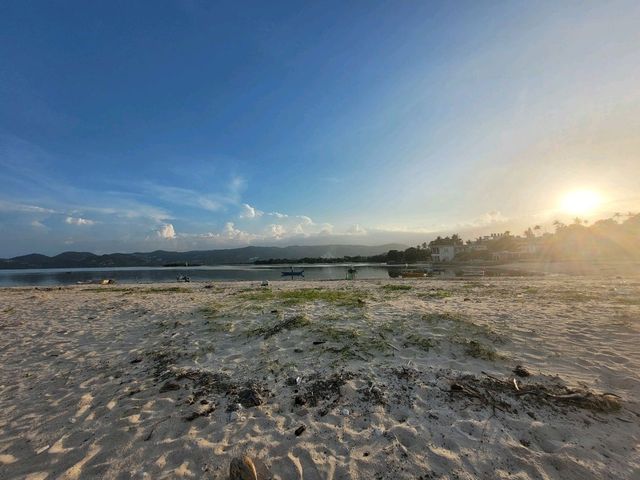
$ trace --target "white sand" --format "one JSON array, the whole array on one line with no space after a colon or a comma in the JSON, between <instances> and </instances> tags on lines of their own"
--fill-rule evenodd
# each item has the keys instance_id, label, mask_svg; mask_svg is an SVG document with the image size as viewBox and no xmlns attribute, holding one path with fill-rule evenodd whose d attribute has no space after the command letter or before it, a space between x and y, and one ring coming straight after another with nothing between
<instances>
[{"instance_id":1,"label":"white sand","mask_svg":"<svg viewBox=\"0 0 640 480\"><path fill-rule=\"evenodd\" d=\"M17 288L0 290L0 479L226 478L230 460L243 452L263 461L277 479L600 479L640 479L640 278L583 278L558 276L543 278L478 279L459 281L418 280L370 282L276 282L266 292L254 283L217 284L205 290L203 284L85 287L46 289ZM519 395L512 386L514 365L523 364L535 376L516 379L521 389L539 385L615 393L621 398L621 409L607 413L583 408L540 394ZM338 296L294 303L282 292L315 287ZM249 381L264 403L230 412ZM265 338L266 330L294 317L293 325ZM382 285L409 285L411 290L390 290ZM181 389L159 392L168 380ZM506 380L499 387L485 373ZM302 424L307 428L299 437L293 433ZM184 291L165 291L172 286ZM185 420L195 412L203 415Z\"/></svg>"}]
</instances>

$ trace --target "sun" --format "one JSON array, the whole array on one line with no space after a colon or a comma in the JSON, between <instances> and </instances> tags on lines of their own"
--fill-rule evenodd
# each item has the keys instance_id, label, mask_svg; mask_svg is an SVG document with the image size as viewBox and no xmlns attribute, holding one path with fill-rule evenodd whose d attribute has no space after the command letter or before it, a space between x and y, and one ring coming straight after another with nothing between
<instances>
[{"instance_id":1,"label":"sun","mask_svg":"<svg viewBox=\"0 0 640 480\"><path fill-rule=\"evenodd\" d=\"M566 193L563 197L561 203L561 207L564 212L574 215L586 215L591 213L601 204L602 200L600 194L592 190L577 190Z\"/></svg>"}]
</instances>

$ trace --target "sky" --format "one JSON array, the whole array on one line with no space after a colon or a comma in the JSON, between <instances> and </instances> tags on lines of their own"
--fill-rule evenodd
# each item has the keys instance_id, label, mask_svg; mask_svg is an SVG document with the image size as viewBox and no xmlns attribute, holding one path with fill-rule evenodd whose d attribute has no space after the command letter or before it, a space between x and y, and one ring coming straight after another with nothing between
<instances>
[{"instance_id":1,"label":"sky","mask_svg":"<svg viewBox=\"0 0 640 480\"><path fill-rule=\"evenodd\" d=\"M562 199L573 191L586 191L599 201L577 213L590 220L640 208L640 2L417 1L291 2L215 2L194 0L122 1L49 1L7 0L0 3L0 258L29 253L57 254L63 251L120 252L225 248L250 245L423 243L440 234L460 233L466 238L495 231L518 232L535 223L552 232L552 220L569 221L575 214Z\"/></svg>"}]
</instances>

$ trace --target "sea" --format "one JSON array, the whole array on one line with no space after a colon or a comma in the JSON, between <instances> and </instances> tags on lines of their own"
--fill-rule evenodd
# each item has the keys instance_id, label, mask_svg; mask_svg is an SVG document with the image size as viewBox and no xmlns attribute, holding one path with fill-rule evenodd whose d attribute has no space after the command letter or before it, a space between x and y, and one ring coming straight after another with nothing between
<instances>
[{"instance_id":1,"label":"sea","mask_svg":"<svg viewBox=\"0 0 640 480\"><path fill-rule=\"evenodd\" d=\"M180 267L132 267L53 269L28 269L0 270L0 287L21 286L56 286L98 282L104 279L109 279L122 284L175 282L179 277L187 276L193 282L230 281L259 281L288 280L293 281L316 280L333 280L346 279L350 268L355 268L356 279L387 279L398 274L398 266L389 266L385 264L318 264L310 265L239 265ZM296 272L303 271L303 276L282 275L282 272L290 272L292 268Z\"/></svg>"}]
</instances>

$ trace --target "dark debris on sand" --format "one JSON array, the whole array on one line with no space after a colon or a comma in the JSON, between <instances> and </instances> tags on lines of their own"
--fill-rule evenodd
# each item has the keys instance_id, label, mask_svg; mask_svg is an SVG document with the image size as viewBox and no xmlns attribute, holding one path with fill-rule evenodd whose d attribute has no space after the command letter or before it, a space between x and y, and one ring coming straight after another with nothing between
<instances>
[{"instance_id":1,"label":"dark debris on sand","mask_svg":"<svg viewBox=\"0 0 640 480\"><path fill-rule=\"evenodd\" d=\"M477 399L486 404L503 411L514 411L513 405L518 403L533 406L572 407L604 413L612 413L620 410L622 406L620 397L611 393L597 393L586 388L576 389L568 387L559 377L551 377L543 375L535 376L530 376L526 383L515 378L507 379L501 379L485 373L485 377L481 378L471 375L462 376L451 383L451 395L459 394Z\"/></svg>"},{"instance_id":2,"label":"dark debris on sand","mask_svg":"<svg viewBox=\"0 0 640 480\"><path fill-rule=\"evenodd\" d=\"M329 408L337 403L341 396L340 388L349 380L354 377L352 373L342 371L333 374L327 377L322 377L319 374L306 382L301 392L294 397L293 401L294 405L305 405L311 407L316 407L322 402L328 402L319 414L323 415L327 413Z\"/></svg>"}]
</instances>

